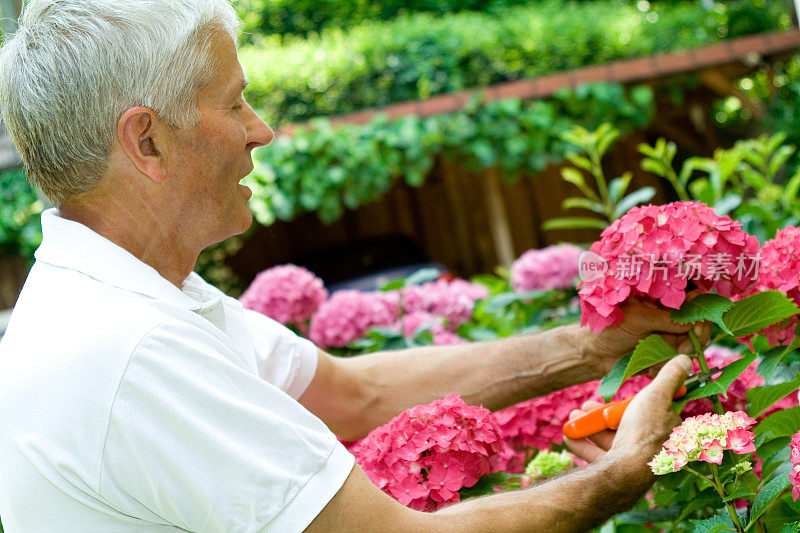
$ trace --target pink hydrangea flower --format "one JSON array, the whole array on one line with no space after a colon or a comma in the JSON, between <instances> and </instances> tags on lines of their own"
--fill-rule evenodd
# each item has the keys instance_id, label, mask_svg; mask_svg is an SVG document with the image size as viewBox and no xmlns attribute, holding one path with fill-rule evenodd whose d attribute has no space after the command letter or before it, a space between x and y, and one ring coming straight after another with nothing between
<instances>
[{"instance_id":1,"label":"pink hydrangea flower","mask_svg":"<svg viewBox=\"0 0 800 533\"><path fill-rule=\"evenodd\" d=\"M445 317L451 329L470 320L477 300L488 298L488 289L480 284L474 284L461 279L455 279L451 281L441 279L436 281L417 285L409 286L401 290L401 296L403 308L406 313L424 312Z\"/></svg>"},{"instance_id":2,"label":"pink hydrangea flower","mask_svg":"<svg viewBox=\"0 0 800 533\"><path fill-rule=\"evenodd\" d=\"M698 460L719 465L722 463L723 452L723 448L717 439L714 439L710 442L706 443L701 447L701 451Z\"/></svg>"},{"instance_id":3,"label":"pink hydrangea flower","mask_svg":"<svg viewBox=\"0 0 800 533\"><path fill-rule=\"evenodd\" d=\"M800 228L790 226L778 231L775 238L766 242L763 246L761 252L761 259L757 291L776 290L785 294L800 307ZM798 323L798 315L794 315L787 323L770 326L762 331L772 345L790 345L795 336L794 331Z\"/></svg>"},{"instance_id":4,"label":"pink hydrangea flower","mask_svg":"<svg viewBox=\"0 0 800 533\"><path fill-rule=\"evenodd\" d=\"M283 324L303 325L328 297L328 293L323 284L322 280L306 269L290 264L273 267L258 274L252 283L239 299L245 308L257 311Z\"/></svg>"},{"instance_id":5,"label":"pink hydrangea flower","mask_svg":"<svg viewBox=\"0 0 800 533\"><path fill-rule=\"evenodd\" d=\"M546 248L529 250L524 253L511 265L511 284L514 290L518 292L567 288L572 287L574 281L578 276L578 260L583 250L576 246L569 244L547 246Z\"/></svg>"},{"instance_id":6,"label":"pink hydrangea flower","mask_svg":"<svg viewBox=\"0 0 800 533\"><path fill-rule=\"evenodd\" d=\"M495 412L492 416L500 429L502 437L514 449L514 454L503 469L511 473L522 473L535 450L549 450L553 444L559 444L563 442L562 428L572 410L580 407L582 403L588 400L601 400L597 393L598 381L577 385L537 398L531 399Z\"/></svg>"},{"instance_id":7,"label":"pink hydrangea flower","mask_svg":"<svg viewBox=\"0 0 800 533\"><path fill-rule=\"evenodd\" d=\"M790 461L793 463L793 467L790 473L790 480L792 487L792 496L794 501L797 501L800 496L800 431L791 438L790 445Z\"/></svg>"},{"instance_id":8,"label":"pink hydrangea flower","mask_svg":"<svg viewBox=\"0 0 800 533\"><path fill-rule=\"evenodd\" d=\"M352 290L342 290L333 294L330 299L320 306L319 310L312 316L310 328L310 339L321 347L344 347L351 342L364 336L371 327L389 326L397 319L399 312L398 297L396 293L382 292L364 292Z\"/></svg>"},{"instance_id":9,"label":"pink hydrangea flower","mask_svg":"<svg viewBox=\"0 0 800 533\"><path fill-rule=\"evenodd\" d=\"M447 345L468 343L468 341L445 328L443 317L434 315L421 311L417 311L406 314L393 325L394 329L401 331L404 337L412 338L420 328L427 325L433 338L434 345Z\"/></svg>"},{"instance_id":10,"label":"pink hydrangea flower","mask_svg":"<svg viewBox=\"0 0 800 533\"><path fill-rule=\"evenodd\" d=\"M648 465L657 476L680 470L689 462L700 461L717 464L721 464L724 450L729 450L735 453L748 453L755 450L753 442L755 435L748 429L757 422L743 411L730 411L721 415L710 413L688 418L675 428L661 450Z\"/></svg>"},{"instance_id":11,"label":"pink hydrangea flower","mask_svg":"<svg viewBox=\"0 0 800 533\"><path fill-rule=\"evenodd\" d=\"M483 407L467 406L458 395L450 395L443 399L409 409L375 430L351 448L358 463L377 486L403 504L416 510L431 511L460 501L459 490L464 487L471 487L485 474L499 471L511 452L500 436L500 432L489 411Z\"/></svg>"},{"instance_id":12,"label":"pink hydrangea flower","mask_svg":"<svg viewBox=\"0 0 800 533\"><path fill-rule=\"evenodd\" d=\"M740 224L727 216L719 217L711 208L698 202L677 202L660 206L634 207L602 232L601 239L593 244L590 250L604 259L609 268L596 279L587 279L579 284L582 310L581 325L588 325L594 333L619 323L624 319L622 305L633 296L671 308L679 308L686 298L686 293L694 287L703 293L715 290L718 294L728 297L743 294L755 284L755 272L748 276L744 268L755 263L759 250L759 244L756 238L740 229Z\"/></svg>"}]
</instances>

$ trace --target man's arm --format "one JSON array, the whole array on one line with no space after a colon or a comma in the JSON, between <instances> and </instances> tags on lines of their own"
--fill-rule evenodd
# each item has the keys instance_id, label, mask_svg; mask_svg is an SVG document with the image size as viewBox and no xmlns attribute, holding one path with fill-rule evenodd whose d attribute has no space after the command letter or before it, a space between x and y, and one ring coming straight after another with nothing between
<instances>
[{"instance_id":1,"label":"man's arm","mask_svg":"<svg viewBox=\"0 0 800 533\"><path fill-rule=\"evenodd\" d=\"M630 352L639 340L654 332L663 332L670 343L684 351L691 346L684 334L690 326L673 324L667 311L643 304L634 304L627 314L628 320L597 335L577 325L569 325L530 335L512 337L495 341L448 346L429 346L341 359L320 352L317 372L312 382L299 401L322 420L340 437L346 440L356 440L406 409L455 393L461 395L467 404L484 406L493 411L576 384L598 379L608 372L616 360Z\"/></svg>"},{"instance_id":2,"label":"man's arm","mask_svg":"<svg viewBox=\"0 0 800 533\"><path fill-rule=\"evenodd\" d=\"M665 366L654 381L638 395L628 408L609 452L592 465L524 490L488 496L460 503L435 513L427 514L407 509L376 488L357 465L342 488L306 530L312 533L334 531L367 532L401 531L485 533L502 532L506 533L547 531L553 533L584 532L600 524L611 516L631 507L652 483L653 477L645 463L655 455L679 419L670 409L672 397L685 379L691 363L684 355Z\"/></svg>"}]
</instances>

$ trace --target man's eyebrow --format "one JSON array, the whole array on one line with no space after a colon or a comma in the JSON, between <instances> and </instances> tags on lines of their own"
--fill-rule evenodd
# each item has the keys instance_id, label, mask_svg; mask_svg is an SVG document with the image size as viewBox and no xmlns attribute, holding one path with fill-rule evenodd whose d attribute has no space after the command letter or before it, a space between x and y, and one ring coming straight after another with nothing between
<instances>
[{"instance_id":1,"label":"man's eyebrow","mask_svg":"<svg viewBox=\"0 0 800 533\"><path fill-rule=\"evenodd\" d=\"M236 98L240 97L243 92L248 85L249 81L245 76L240 83L234 86L231 90L230 94L230 98Z\"/></svg>"}]
</instances>

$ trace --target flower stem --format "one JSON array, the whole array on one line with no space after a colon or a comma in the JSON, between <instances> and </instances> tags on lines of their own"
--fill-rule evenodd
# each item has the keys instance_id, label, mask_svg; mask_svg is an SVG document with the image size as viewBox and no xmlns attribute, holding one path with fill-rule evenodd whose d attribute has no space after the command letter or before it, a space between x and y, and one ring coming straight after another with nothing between
<instances>
[{"instance_id":1,"label":"flower stem","mask_svg":"<svg viewBox=\"0 0 800 533\"><path fill-rule=\"evenodd\" d=\"M722 499L735 527L737 532L742 533L744 532L735 509L732 502L726 502L724 501L727 496L725 493L721 482L718 473L717 465L710 463L709 464L713 478L712 482L716 490Z\"/></svg>"},{"instance_id":2,"label":"flower stem","mask_svg":"<svg viewBox=\"0 0 800 533\"><path fill-rule=\"evenodd\" d=\"M687 466L684 466L684 470L685 470L704 480L708 482L713 482L709 478L703 475L691 468Z\"/></svg>"},{"instance_id":3,"label":"flower stem","mask_svg":"<svg viewBox=\"0 0 800 533\"><path fill-rule=\"evenodd\" d=\"M697 336L693 330L689 330L688 335L695 351L694 356L697 359L701 372L708 374L709 370L708 364L704 355L704 352ZM719 394L713 394L709 398L714 408L715 413L720 415L724 413L724 410L719 399Z\"/></svg>"},{"instance_id":4,"label":"flower stem","mask_svg":"<svg viewBox=\"0 0 800 533\"><path fill-rule=\"evenodd\" d=\"M702 372L708 372L708 366L704 356L704 352L702 347L696 334L693 329L688 331L688 335L693 347L695 352L694 354L698 360Z\"/></svg>"}]
</instances>

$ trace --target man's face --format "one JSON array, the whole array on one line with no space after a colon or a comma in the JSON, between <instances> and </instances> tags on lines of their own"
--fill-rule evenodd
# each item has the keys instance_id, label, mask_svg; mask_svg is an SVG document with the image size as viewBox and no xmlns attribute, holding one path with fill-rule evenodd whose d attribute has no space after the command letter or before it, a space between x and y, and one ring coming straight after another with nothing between
<instances>
[{"instance_id":1,"label":"man's face","mask_svg":"<svg viewBox=\"0 0 800 533\"><path fill-rule=\"evenodd\" d=\"M234 43L225 32L219 31L213 40L212 53L217 63L216 77L198 94L199 124L191 128L175 131L173 155L165 158L169 175L175 177L170 192L174 197L174 207L186 231L194 232L194 237L204 240L206 246L243 232L250 226L253 218L246 203L252 192L238 182L253 170L251 152L254 148L268 144L273 139L273 132L253 111L242 97L245 79L237 57Z\"/></svg>"}]
</instances>

